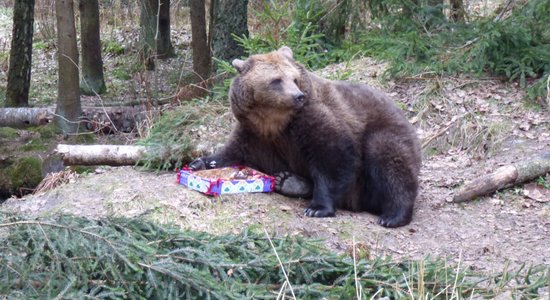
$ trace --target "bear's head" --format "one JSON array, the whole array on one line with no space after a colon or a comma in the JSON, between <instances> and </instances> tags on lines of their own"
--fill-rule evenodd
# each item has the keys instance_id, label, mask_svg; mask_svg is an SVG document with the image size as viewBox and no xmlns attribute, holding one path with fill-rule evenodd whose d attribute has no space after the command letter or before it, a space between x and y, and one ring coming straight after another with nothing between
<instances>
[{"instance_id":1,"label":"bear's head","mask_svg":"<svg viewBox=\"0 0 550 300\"><path fill-rule=\"evenodd\" d=\"M292 50L288 47L284 46L278 50L265 54L254 55L245 60L235 59L232 63L238 72L238 76L233 80L230 91L230 100L233 113L240 123L264 137L273 138L281 132L296 113L306 105L310 95L311 87L311 81L305 68L294 61Z\"/></svg>"}]
</instances>

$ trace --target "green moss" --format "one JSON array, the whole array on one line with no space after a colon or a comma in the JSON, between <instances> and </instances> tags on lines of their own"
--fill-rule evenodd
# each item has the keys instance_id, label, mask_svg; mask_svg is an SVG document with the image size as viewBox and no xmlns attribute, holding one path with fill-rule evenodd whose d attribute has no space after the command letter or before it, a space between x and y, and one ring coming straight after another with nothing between
<instances>
[{"instance_id":1,"label":"green moss","mask_svg":"<svg viewBox=\"0 0 550 300\"><path fill-rule=\"evenodd\" d=\"M86 166L75 166L74 169L75 172L79 174L86 174L93 173L94 171L94 167Z\"/></svg>"},{"instance_id":2,"label":"green moss","mask_svg":"<svg viewBox=\"0 0 550 300\"><path fill-rule=\"evenodd\" d=\"M117 68L112 71L113 77L120 80L127 80L131 79L131 77L127 70L126 70L123 68Z\"/></svg>"},{"instance_id":3,"label":"green moss","mask_svg":"<svg viewBox=\"0 0 550 300\"><path fill-rule=\"evenodd\" d=\"M47 149L47 143L46 143L39 137L31 139L29 142L28 142L22 146L21 145L21 150L26 152L33 151L46 151Z\"/></svg>"},{"instance_id":4,"label":"green moss","mask_svg":"<svg viewBox=\"0 0 550 300\"><path fill-rule=\"evenodd\" d=\"M17 130L9 127L0 127L0 139L6 139L11 140L15 139L20 136L19 135Z\"/></svg>"},{"instance_id":5,"label":"green moss","mask_svg":"<svg viewBox=\"0 0 550 300\"><path fill-rule=\"evenodd\" d=\"M17 160L9 172L12 186L16 191L22 188L33 189L40 183L43 178L42 173L42 162L39 158L33 157L22 157Z\"/></svg>"},{"instance_id":6,"label":"green moss","mask_svg":"<svg viewBox=\"0 0 550 300\"><path fill-rule=\"evenodd\" d=\"M109 53L115 55L120 55L124 54L125 50L124 46L119 43L119 42L112 40L107 40L103 42L104 47L103 45L104 51L105 53Z\"/></svg>"},{"instance_id":7,"label":"green moss","mask_svg":"<svg viewBox=\"0 0 550 300\"><path fill-rule=\"evenodd\" d=\"M47 43L44 41L35 41L33 44L33 49L45 50L46 49L49 47L48 43Z\"/></svg>"},{"instance_id":8,"label":"green moss","mask_svg":"<svg viewBox=\"0 0 550 300\"><path fill-rule=\"evenodd\" d=\"M71 144L92 144L96 143L96 136L94 133L88 132L84 132L76 135L69 136L66 141Z\"/></svg>"},{"instance_id":9,"label":"green moss","mask_svg":"<svg viewBox=\"0 0 550 300\"><path fill-rule=\"evenodd\" d=\"M53 122L49 124L44 126L39 126L36 131L40 134L41 138L46 139L50 139L55 138L58 134L62 134L60 129L55 122Z\"/></svg>"}]
</instances>

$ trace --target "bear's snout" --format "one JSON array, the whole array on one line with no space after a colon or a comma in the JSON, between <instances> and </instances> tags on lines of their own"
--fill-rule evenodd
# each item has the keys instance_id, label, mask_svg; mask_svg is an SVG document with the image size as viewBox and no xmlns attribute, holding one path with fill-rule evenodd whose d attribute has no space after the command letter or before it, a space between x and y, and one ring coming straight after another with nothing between
<instances>
[{"instance_id":1,"label":"bear's snout","mask_svg":"<svg viewBox=\"0 0 550 300\"><path fill-rule=\"evenodd\" d=\"M295 103L296 104L301 106L304 102L305 98L305 95L301 92L297 92L299 93L294 94L293 98Z\"/></svg>"}]
</instances>

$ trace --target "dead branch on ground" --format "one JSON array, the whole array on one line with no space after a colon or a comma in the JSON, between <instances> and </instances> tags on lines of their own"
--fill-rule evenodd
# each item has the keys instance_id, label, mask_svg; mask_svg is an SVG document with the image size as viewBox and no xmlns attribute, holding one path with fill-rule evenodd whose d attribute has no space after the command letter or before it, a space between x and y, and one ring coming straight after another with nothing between
<instances>
[{"instance_id":1,"label":"dead branch on ground","mask_svg":"<svg viewBox=\"0 0 550 300\"><path fill-rule=\"evenodd\" d=\"M533 158L525 160L498 168L495 172L475 179L465 184L454 195L452 202L462 202L472 200L504 188L513 186L536 178L544 175L550 172L550 151L541 154Z\"/></svg>"},{"instance_id":2,"label":"dead branch on ground","mask_svg":"<svg viewBox=\"0 0 550 300\"><path fill-rule=\"evenodd\" d=\"M146 151L146 148L142 146L130 145L73 145L59 144L56 149L56 152L60 154L63 160L64 166L73 165L109 165L113 166L128 165L134 165L141 159Z\"/></svg>"}]
</instances>

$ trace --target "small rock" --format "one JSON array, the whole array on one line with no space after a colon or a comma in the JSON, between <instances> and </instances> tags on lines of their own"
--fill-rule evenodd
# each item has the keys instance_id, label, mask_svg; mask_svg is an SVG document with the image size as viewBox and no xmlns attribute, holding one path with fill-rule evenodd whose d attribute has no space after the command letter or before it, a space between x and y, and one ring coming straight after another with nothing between
<instances>
[{"instance_id":1,"label":"small rock","mask_svg":"<svg viewBox=\"0 0 550 300\"><path fill-rule=\"evenodd\" d=\"M281 211L288 212L286 211L290 211L293 209L289 206L285 205L281 205L280 207Z\"/></svg>"}]
</instances>

